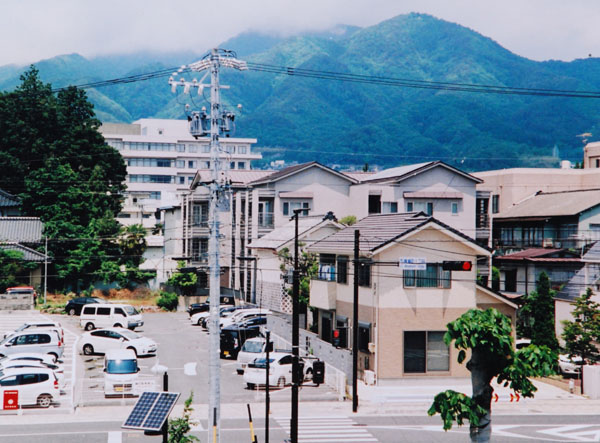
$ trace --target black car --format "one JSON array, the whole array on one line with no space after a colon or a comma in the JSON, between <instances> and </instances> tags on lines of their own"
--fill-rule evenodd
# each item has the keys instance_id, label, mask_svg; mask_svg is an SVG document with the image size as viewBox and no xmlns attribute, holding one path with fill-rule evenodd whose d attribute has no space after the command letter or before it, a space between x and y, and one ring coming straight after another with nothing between
<instances>
[{"instance_id":1,"label":"black car","mask_svg":"<svg viewBox=\"0 0 600 443\"><path fill-rule=\"evenodd\" d=\"M98 303L106 303L106 301L102 299L94 297L79 297L70 300L65 307L65 312L69 315L80 315L82 310L83 306L87 304Z\"/></svg>"},{"instance_id":2,"label":"black car","mask_svg":"<svg viewBox=\"0 0 600 443\"><path fill-rule=\"evenodd\" d=\"M236 359L239 352L245 341L250 338L261 336L260 326L252 326L245 328L241 328L236 325L231 325L221 329L220 340L221 358L231 358Z\"/></svg>"},{"instance_id":3,"label":"black car","mask_svg":"<svg viewBox=\"0 0 600 443\"><path fill-rule=\"evenodd\" d=\"M210 302L208 298L207 301L203 303L193 303L188 307L187 311L190 317L195 314L200 312L204 312L208 311L210 307ZM220 298L220 305L231 305L231 306L235 305L235 301L234 297L230 296L223 296L223 294Z\"/></svg>"}]
</instances>

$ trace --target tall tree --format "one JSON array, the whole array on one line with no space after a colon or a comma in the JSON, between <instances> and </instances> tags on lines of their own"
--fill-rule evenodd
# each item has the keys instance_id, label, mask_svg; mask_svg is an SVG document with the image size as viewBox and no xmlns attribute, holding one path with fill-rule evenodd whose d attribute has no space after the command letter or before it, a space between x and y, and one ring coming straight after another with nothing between
<instances>
[{"instance_id":1,"label":"tall tree","mask_svg":"<svg viewBox=\"0 0 600 443\"><path fill-rule=\"evenodd\" d=\"M550 282L547 273L543 272L539 275L536 287L536 293L531 299L531 310L530 315L532 320L531 327L531 343L538 346L546 346L554 351L558 351L558 343L555 331L554 300L550 288Z\"/></svg>"},{"instance_id":2,"label":"tall tree","mask_svg":"<svg viewBox=\"0 0 600 443\"><path fill-rule=\"evenodd\" d=\"M71 87L54 94L50 85L42 82L35 67L31 67L21 78L22 83L12 92L0 94L0 165L3 171L0 187L18 195L22 201L22 210L25 215L40 217L44 225L44 233L49 239L49 251L53 258L54 286L68 287L79 286L88 287L92 282L112 278L121 258L117 241L121 228L114 218L121 209L126 167L118 151L107 145L98 130L100 123L96 118L84 91Z\"/></svg>"}]
</instances>

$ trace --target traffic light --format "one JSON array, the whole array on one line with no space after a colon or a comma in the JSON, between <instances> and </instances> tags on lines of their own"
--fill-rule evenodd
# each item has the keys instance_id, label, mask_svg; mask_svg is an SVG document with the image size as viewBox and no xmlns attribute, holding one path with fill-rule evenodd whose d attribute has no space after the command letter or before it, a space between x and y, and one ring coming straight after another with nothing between
<instances>
[{"instance_id":1,"label":"traffic light","mask_svg":"<svg viewBox=\"0 0 600 443\"><path fill-rule=\"evenodd\" d=\"M443 261L442 264L442 268L443 270L452 271L471 271L472 267L472 263L469 261Z\"/></svg>"}]
</instances>

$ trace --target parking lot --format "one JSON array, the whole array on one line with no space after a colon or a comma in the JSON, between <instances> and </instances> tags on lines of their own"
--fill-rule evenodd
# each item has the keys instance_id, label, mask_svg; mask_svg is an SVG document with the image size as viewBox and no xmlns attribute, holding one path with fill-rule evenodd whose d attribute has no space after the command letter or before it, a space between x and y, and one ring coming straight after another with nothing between
<instances>
[{"instance_id":1,"label":"parking lot","mask_svg":"<svg viewBox=\"0 0 600 443\"><path fill-rule=\"evenodd\" d=\"M162 378L153 374L151 368L157 363L168 367L169 391L181 392L180 404L193 392L195 403L208 403L208 333L190 323L188 314L183 312L169 313L144 313L144 325L135 330L140 334L150 338L158 343L158 351L156 356L138 358L141 378L155 383L157 389L162 389ZM103 392L102 356L87 356L77 353L75 402L79 406L124 403L134 403L136 399L105 399ZM264 390L248 391L242 377L236 373L236 360L221 359L221 403L243 403L261 401L265 395ZM315 386L308 382L300 388L300 400L337 400L337 395L326 385ZM65 329L73 332L71 346L83 332L79 324L79 316L51 315L52 320L60 321ZM271 388L271 401L290 402L291 390L289 386L282 389ZM186 364L188 368L195 367L195 375L184 375Z\"/></svg>"}]
</instances>

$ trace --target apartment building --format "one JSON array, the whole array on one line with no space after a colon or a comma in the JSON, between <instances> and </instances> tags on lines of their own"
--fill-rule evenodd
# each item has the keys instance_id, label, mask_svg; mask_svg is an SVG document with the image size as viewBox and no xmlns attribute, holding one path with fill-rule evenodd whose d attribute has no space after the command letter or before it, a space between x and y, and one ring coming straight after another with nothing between
<instances>
[{"instance_id":1,"label":"apartment building","mask_svg":"<svg viewBox=\"0 0 600 443\"><path fill-rule=\"evenodd\" d=\"M369 215L355 224L317 242L307 248L309 252L319 253L320 271L311 284L310 306L317 311L318 334L322 339L342 348L352 347L351 330L358 327L359 371L365 378L370 370L377 380L412 376L468 376L466 368L456 362L456 351L443 343L447 323L454 320L471 308L495 307L515 321L516 305L505 297L477 283L478 258L485 258L488 263L491 251L459 231L422 212ZM359 286L359 313L358 324L353 324L353 279L356 274ZM469 261L473 267L468 271L444 270L443 261ZM354 234L357 229L360 234L360 262L356 268L353 264ZM416 258L421 264L420 269L399 266L400 258Z\"/></svg>"},{"instance_id":2,"label":"apartment building","mask_svg":"<svg viewBox=\"0 0 600 443\"><path fill-rule=\"evenodd\" d=\"M117 220L124 225L141 224L149 230L159 221L155 217L156 210L162 206L178 204L180 193L189 189L197 170L210 169L210 154L209 137L195 139L189 132L189 123L185 120L153 119L140 119L131 124L104 123L100 129L107 143L119 151L127 164L127 191L123 209ZM231 170L250 170L252 161L262 158L261 154L253 152L252 145L256 143L256 138L229 138L225 137L220 140L222 148L222 166Z\"/></svg>"}]
</instances>

